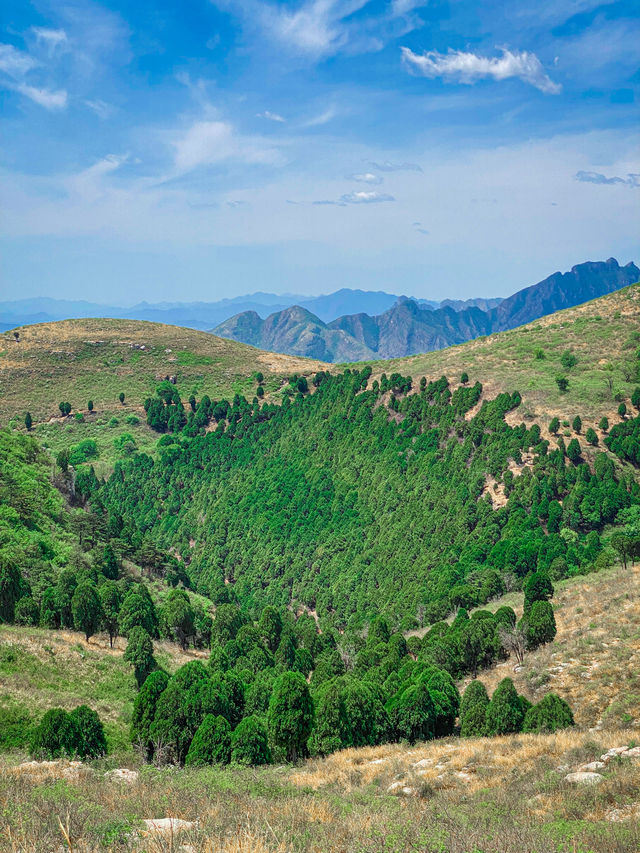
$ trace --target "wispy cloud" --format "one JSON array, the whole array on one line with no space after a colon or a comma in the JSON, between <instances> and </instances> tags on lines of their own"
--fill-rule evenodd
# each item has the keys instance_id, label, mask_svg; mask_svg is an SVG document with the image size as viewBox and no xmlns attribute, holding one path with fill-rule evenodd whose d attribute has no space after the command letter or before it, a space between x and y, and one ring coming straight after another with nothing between
<instances>
[{"instance_id":1,"label":"wispy cloud","mask_svg":"<svg viewBox=\"0 0 640 853\"><path fill-rule=\"evenodd\" d=\"M371 172L366 172L368 173L354 174L347 176L347 180L348 179L361 183L365 183L371 185L378 185L383 182L383 178Z\"/></svg>"},{"instance_id":2,"label":"wispy cloud","mask_svg":"<svg viewBox=\"0 0 640 853\"><path fill-rule=\"evenodd\" d=\"M614 176L608 177L601 173L590 171L578 171L574 177L577 181L603 185L624 185L635 188L640 188L640 173L628 173L625 178Z\"/></svg>"},{"instance_id":3,"label":"wispy cloud","mask_svg":"<svg viewBox=\"0 0 640 853\"><path fill-rule=\"evenodd\" d=\"M49 110L57 110L66 108L68 98L66 90L52 90L48 88L35 85L27 81L28 76L41 65L39 61L26 52L21 51L9 44L0 44L0 87L14 91Z\"/></svg>"},{"instance_id":4,"label":"wispy cloud","mask_svg":"<svg viewBox=\"0 0 640 853\"><path fill-rule=\"evenodd\" d=\"M41 27L33 27L32 31L38 41L45 43L52 51L58 47L68 42L68 37L66 31L62 29L56 29Z\"/></svg>"},{"instance_id":5,"label":"wispy cloud","mask_svg":"<svg viewBox=\"0 0 640 853\"><path fill-rule=\"evenodd\" d=\"M427 229L423 227L422 223L419 221L412 222L412 226L416 232L424 235L428 235L431 233Z\"/></svg>"},{"instance_id":6,"label":"wispy cloud","mask_svg":"<svg viewBox=\"0 0 640 853\"><path fill-rule=\"evenodd\" d=\"M282 115L266 110L257 114L257 117L267 119L276 122L283 123L287 121Z\"/></svg>"},{"instance_id":7,"label":"wispy cloud","mask_svg":"<svg viewBox=\"0 0 640 853\"><path fill-rule=\"evenodd\" d=\"M395 197L387 193L383 193L373 190L370 191L358 190L347 193L341 196L340 201L347 204L365 204L387 202L391 202L395 201Z\"/></svg>"},{"instance_id":8,"label":"wispy cloud","mask_svg":"<svg viewBox=\"0 0 640 853\"><path fill-rule=\"evenodd\" d=\"M245 137L237 133L231 123L219 120L211 121L202 120L195 122L173 142L175 167L181 174L202 166L210 166L227 161L235 160L251 164L271 164L279 161L280 156L276 148L263 139Z\"/></svg>"},{"instance_id":9,"label":"wispy cloud","mask_svg":"<svg viewBox=\"0 0 640 853\"><path fill-rule=\"evenodd\" d=\"M214 4L241 17L248 29L258 30L264 38L276 42L292 53L315 59L320 59L342 52L359 53L381 50L390 39L399 37L422 25L420 18L413 13L415 9L426 4L417 0L396 0L375 11L368 12L373 0L303 0L295 5L274 3L261 0L211 0Z\"/></svg>"},{"instance_id":10,"label":"wispy cloud","mask_svg":"<svg viewBox=\"0 0 640 853\"><path fill-rule=\"evenodd\" d=\"M93 100L85 100L84 104L103 120L108 118L113 114L114 110L113 106L100 99Z\"/></svg>"},{"instance_id":11,"label":"wispy cloud","mask_svg":"<svg viewBox=\"0 0 640 853\"><path fill-rule=\"evenodd\" d=\"M67 106L68 96L66 90L59 90L55 91L24 84L15 85L15 90L39 105L49 110L53 111L63 109Z\"/></svg>"},{"instance_id":12,"label":"wispy cloud","mask_svg":"<svg viewBox=\"0 0 640 853\"><path fill-rule=\"evenodd\" d=\"M395 163L390 161L379 162L369 161L369 165L376 170L385 172L408 171L422 172L423 171L420 165L410 162Z\"/></svg>"},{"instance_id":13,"label":"wispy cloud","mask_svg":"<svg viewBox=\"0 0 640 853\"><path fill-rule=\"evenodd\" d=\"M513 52L503 48L501 57L487 57L461 51L449 51L446 55L433 50L420 55L405 47L401 48L403 60L411 72L430 78L442 77L444 80L466 84L472 84L481 79L489 78L498 81L514 78L520 79L546 94L560 94L561 86L550 79L537 56L529 52Z\"/></svg>"},{"instance_id":14,"label":"wispy cloud","mask_svg":"<svg viewBox=\"0 0 640 853\"><path fill-rule=\"evenodd\" d=\"M304 122L302 126L307 128L321 126L326 124L334 119L338 115L338 111L335 107L331 106L326 109L317 115L312 117Z\"/></svg>"}]
</instances>

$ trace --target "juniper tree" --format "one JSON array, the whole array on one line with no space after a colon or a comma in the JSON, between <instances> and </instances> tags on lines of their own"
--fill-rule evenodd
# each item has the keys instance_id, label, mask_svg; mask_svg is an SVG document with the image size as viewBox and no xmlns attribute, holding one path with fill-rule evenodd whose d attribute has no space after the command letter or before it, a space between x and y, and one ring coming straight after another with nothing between
<instances>
[{"instance_id":1,"label":"juniper tree","mask_svg":"<svg viewBox=\"0 0 640 853\"><path fill-rule=\"evenodd\" d=\"M285 672L275 682L269 706L268 717L269 734L275 745L283 749L287 759L294 762L306 754L306 743L313 727L314 717L314 707L305 678L299 673Z\"/></svg>"},{"instance_id":2,"label":"juniper tree","mask_svg":"<svg viewBox=\"0 0 640 853\"><path fill-rule=\"evenodd\" d=\"M185 765L200 766L215 764L228 764L231 756L231 727L228 721L220 715L207 714L196 731L185 759Z\"/></svg>"},{"instance_id":3,"label":"juniper tree","mask_svg":"<svg viewBox=\"0 0 640 853\"><path fill-rule=\"evenodd\" d=\"M567 702L553 693L548 693L541 701L528 710L525 715L522 727L522 732L539 733L550 733L574 725L573 713Z\"/></svg>"},{"instance_id":4,"label":"juniper tree","mask_svg":"<svg viewBox=\"0 0 640 853\"><path fill-rule=\"evenodd\" d=\"M465 737L479 737L484 735L486 726L486 714L489 703L489 697L483 683L478 680L472 680L467 687L460 702L460 736Z\"/></svg>"},{"instance_id":5,"label":"juniper tree","mask_svg":"<svg viewBox=\"0 0 640 853\"><path fill-rule=\"evenodd\" d=\"M132 743L139 746L143 749L147 760L151 760L153 756L153 743L151 737L151 727L153 723L159 698L167 686L169 679L167 673L161 670L156 670L148 675L137 695L134 702L130 732L130 738Z\"/></svg>"},{"instance_id":6,"label":"juniper tree","mask_svg":"<svg viewBox=\"0 0 640 853\"><path fill-rule=\"evenodd\" d=\"M257 766L271 763L271 754L268 743L267 730L259 717L252 715L243 719L232 733L231 740L231 761L235 764L251 766Z\"/></svg>"},{"instance_id":7,"label":"juniper tree","mask_svg":"<svg viewBox=\"0 0 640 853\"><path fill-rule=\"evenodd\" d=\"M497 686L488 705L486 715L486 734L490 736L510 734L521 730L524 715L523 707L512 680L506 677Z\"/></svg>"},{"instance_id":8,"label":"juniper tree","mask_svg":"<svg viewBox=\"0 0 640 853\"><path fill-rule=\"evenodd\" d=\"M141 688L147 677L157 666L154 656L154 651L152 639L146 630L140 626L135 626L130 631L128 635L128 643L123 658L124 660L132 665L134 669L134 675L139 688Z\"/></svg>"},{"instance_id":9,"label":"juniper tree","mask_svg":"<svg viewBox=\"0 0 640 853\"><path fill-rule=\"evenodd\" d=\"M99 630L103 617L101 604L96 585L89 581L85 581L77 586L71 601L71 607L75 629L84 633L87 641Z\"/></svg>"}]
</instances>

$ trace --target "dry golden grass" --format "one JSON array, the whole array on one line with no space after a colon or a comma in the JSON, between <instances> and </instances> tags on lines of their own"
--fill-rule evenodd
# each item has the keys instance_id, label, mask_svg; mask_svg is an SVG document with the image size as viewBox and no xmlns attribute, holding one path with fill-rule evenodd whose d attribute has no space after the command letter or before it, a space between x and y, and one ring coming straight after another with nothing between
<instances>
[{"instance_id":1,"label":"dry golden grass","mask_svg":"<svg viewBox=\"0 0 640 853\"><path fill-rule=\"evenodd\" d=\"M537 701L550 690L566 699L574 710L577 725L588 727L617 728L624 726L635 730L640 741L640 565L625 569L619 567L596 574L568 580L557 584L553 602L558 632L554 642L526 655L523 668L514 673L512 660L479 674L490 693L507 674L513 679L517 689L532 701ZM521 615L522 593L493 603L492 610L506 601Z\"/></svg>"},{"instance_id":2,"label":"dry golden grass","mask_svg":"<svg viewBox=\"0 0 640 853\"><path fill-rule=\"evenodd\" d=\"M326 366L321 362L258 350L246 345L187 328L140 321L101 319L80 319L33 325L19 329L20 341L15 340L13 331L0 334L0 420L5 421L30 409L35 422L59 417L58 402L68 400L75 410L86 410L87 399L93 399L97 412L138 413L144 399L152 393L158 381L167 375L176 376L182 396L207 394L213 399L231 395L237 391L252 397L256 386L251 374L260 371L267 377L267 388L276 389L281 378L295 372L308 374ZM122 391L127 397L127 407L121 408L117 396Z\"/></svg>"}]
</instances>

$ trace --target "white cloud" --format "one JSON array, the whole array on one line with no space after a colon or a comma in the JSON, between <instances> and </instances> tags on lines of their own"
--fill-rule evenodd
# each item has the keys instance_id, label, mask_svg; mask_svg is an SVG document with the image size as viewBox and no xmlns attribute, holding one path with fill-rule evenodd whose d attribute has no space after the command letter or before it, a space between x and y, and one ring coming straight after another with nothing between
<instances>
[{"instance_id":1,"label":"white cloud","mask_svg":"<svg viewBox=\"0 0 640 853\"><path fill-rule=\"evenodd\" d=\"M211 0L215 5L240 16L248 29L258 30L261 37L277 42L291 53L317 59L337 54L342 51L357 53L381 50L390 39L404 35L422 24L422 20L410 13L426 3L415 0L394 0L381 11L364 14L358 14L372 5L372 0L303 0L294 6L259 0Z\"/></svg>"},{"instance_id":2,"label":"white cloud","mask_svg":"<svg viewBox=\"0 0 640 853\"><path fill-rule=\"evenodd\" d=\"M0 87L16 92L49 110L57 110L66 108L68 96L65 90L54 91L44 87L33 85L27 82L28 75L42 64L29 54L19 50L12 45L6 44L0 44L0 72L4 74L4 79L0 79Z\"/></svg>"},{"instance_id":3,"label":"white cloud","mask_svg":"<svg viewBox=\"0 0 640 853\"><path fill-rule=\"evenodd\" d=\"M257 113L257 117L267 119L276 122L282 123L287 122L285 118L278 114L270 111L266 110L261 113Z\"/></svg>"},{"instance_id":4,"label":"white cloud","mask_svg":"<svg viewBox=\"0 0 640 853\"><path fill-rule=\"evenodd\" d=\"M38 64L31 56L9 44L0 44L0 71L10 76L15 79L20 79Z\"/></svg>"},{"instance_id":5,"label":"white cloud","mask_svg":"<svg viewBox=\"0 0 640 853\"><path fill-rule=\"evenodd\" d=\"M375 190L367 191L361 190L359 191L352 191L341 196L340 201L349 204L364 204L396 201L392 195L385 193L381 193Z\"/></svg>"},{"instance_id":6,"label":"white cloud","mask_svg":"<svg viewBox=\"0 0 640 853\"><path fill-rule=\"evenodd\" d=\"M304 122L303 127L315 127L324 125L333 120L338 114L336 107L330 106L321 113Z\"/></svg>"},{"instance_id":7,"label":"white cloud","mask_svg":"<svg viewBox=\"0 0 640 853\"><path fill-rule=\"evenodd\" d=\"M99 99L93 100L85 100L84 104L97 114L99 118L104 120L108 118L113 114L114 110L113 106Z\"/></svg>"},{"instance_id":8,"label":"white cloud","mask_svg":"<svg viewBox=\"0 0 640 853\"><path fill-rule=\"evenodd\" d=\"M33 27L32 30L38 41L46 43L52 50L68 41L68 37L64 29L53 29L41 27Z\"/></svg>"},{"instance_id":9,"label":"white cloud","mask_svg":"<svg viewBox=\"0 0 640 853\"><path fill-rule=\"evenodd\" d=\"M389 161L379 162L370 161L369 165L373 168L379 171L389 172L404 171L408 171L423 172L421 166L415 163L409 162L394 163Z\"/></svg>"},{"instance_id":10,"label":"white cloud","mask_svg":"<svg viewBox=\"0 0 640 853\"><path fill-rule=\"evenodd\" d=\"M536 55L525 51L521 52L503 49L500 57L485 57L461 51L449 51L446 55L433 50L420 55L416 54L408 48L401 47L403 60L410 70L425 77L432 78L442 77L446 80L466 84L474 84L478 79L489 78L498 81L514 78L518 78L547 94L559 94L562 87L549 78Z\"/></svg>"},{"instance_id":11,"label":"white cloud","mask_svg":"<svg viewBox=\"0 0 640 853\"><path fill-rule=\"evenodd\" d=\"M360 183L364 183L372 185L378 185L382 183L383 179L379 176L370 172L366 172L368 173L354 174L349 176L347 178Z\"/></svg>"},{"instance_id":12,"label":"white cloud","mask_svg":"<svg viewBox=\"0 0 640 853\"><path fill-rule=\"evenodd\" d=\"M174 162L178 171L184 173L201 166L211 166L225 161L234 160L255 164L271 164L279 161L280 155L276 149L263 140L244 137L236 133L232 125L224 121L202 121L196 122L177 140L173 143L175 151Z\"/></svg>"},{"instance_id":13,"label":"white cloud","mask_svg":"<svg viewBox=\"0 0 640 853\"><path fill-rule=\"evenodd\" d=\"M52 111L63 109L67 106L68 96L65 90L54 91L29 85L24 84L19 84L14 87L16 91L43 107Z\"/></svg>"},{"instance_id":14,"label":"white cloud","mask_svg":"<svg viewBox=\"0 0 640 853\"><path fill-rule=\"evenodd\" d=\"M593 171L585 171L581 170L576 173L574 177L577 181L602 185L624 185L635 188L640 188L640 174L636 173L628 173L626 178L616 176L608 177L601 173Z\"/></svg>"}]
</instances>

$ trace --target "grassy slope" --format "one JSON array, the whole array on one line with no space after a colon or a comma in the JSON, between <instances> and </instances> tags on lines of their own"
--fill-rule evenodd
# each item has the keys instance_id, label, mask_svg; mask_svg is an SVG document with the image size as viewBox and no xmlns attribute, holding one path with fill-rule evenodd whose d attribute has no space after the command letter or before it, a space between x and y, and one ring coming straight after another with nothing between
<instances>
[{"instance_id":1,"label":"grassy slope","mask_svg":"<svg viewBox=\"0 0 640 853\"><path fill-rule=\"evenodd\" d=\"M524 404L516 413L518 419L538 420L545 425L553 414L570 421L578 413L588 427L606 414L612 422L617 421L617 406L612 396L620 393L627 401L638 380L629 370L640 345L640 284L632 286L576 307L547 316L516 329L485 337L443 350L374 364L374 374L397 372L415 377L425 375L432 380L444 374L452 381L457 381L463 371L468 372L471 381L482 381L486 395L492 397L503 391L520 390ZM569 370L563 368L559 359L567 349L577 356L577 365ZM561 374L568 376L569 391L561 395L554 378ZM537 349L543 349L545 358L536 358ZM610 376L613 385L613 395L607 382Z\"/></svg>"},{"instance_id":2,"label":"grassy slope","mask_svg":"<svg viewBox=\"0 0 640 853\"><path fill-rule=\"evenodd\" d=\"M260 371L272 380L266 386L277 387L277 379L294 371L309 372L321 364L311 360L264 352L243 344L219 338L207 333L179 327L140 321L97 319L81 319L34 325L20 328L20 343L14 340L13 331L0 335L0 422L23 414L28 407L37 422L59 416L58 403L67 399L75 409L86 410L87 400L91 398L100 412L121 411L117 394L124 392L129 403L138 408L165 375L175 375L185 401L192 392L199 397L206 393L213 399L231 395L236 392L253 395L256 383L250 378L253 372Z\"/></svg>"},{"instance_id":3,"label":"grassy slope","mask_svg":"<svg viewBox=\"0 0 640 853\"><path fill-rule=\"evenodd\" d=\"M192 392L198 399L206 393L213 399L233 396L236 392L252 398L257 388L253 373L260 371L265 377L267 395L279 388L284 377L296 372L308 374L325 366L320 362L261 351L249 346L190 329L140 321L91 319L81 319L27 326L20 329L20 342L15 341L13 331L0 335L0 426L15 417L21 424L26 410L32 413L37 438L54 452L88 437L96 440L101 455L95 465L98 475L108 474L118 456L113 442L122 432L132 433L139 449L148 452L152 451L158 436L146 426L142 405L145 398L153 394L157 382L168 375L177 377L177 385L185 403ZM63 400L71 403L75 411L83 411L85 422L60 417L58 403ZM94 401L95 411L90 415L85 408L89 399ZM132 416L141 419L138 425L126 424L126 418ZM125 392L125 406L118 403L119 392Z\"/></svg>"},{"instance_id":4,"label":"grassy slope","mask_svg":"<svg viewBox=\"0 0 640 853\"><path fill-rule=\"evenodd\" d=\"M640 742L639 723L640 571L616 569L560 583L555 601L559 632L553 646L528 655L524 670L514 675L509 664L481 674L490 688L505 674L513 675L519 688L536 699L550 688L572 700L579 728L553 736L522 735L497 739L447 739L409 747L399 744L345 751L293 768L236 769L169 772L146 769L139 785L123 788L106 783L96 771L116 763L137 764L134 755L114 757L83 772L79 781L56 782L12 769L19 757L5 757L0 790L0 817L29 850L51 850L61 841L56 817L68 814L78 850L101 849L134 849L113 843L142 818L171 816L200 821L200 828L184 838L198 850L245 851L399 851L410 850L503 853L535 851L634 851L640 842L640 763L614 762L605 772L605 782L597 788L575 789L563 782L563 764L572 770L611 747ZM77 633L1 627L0 632L0 672L3 696L43 709L56 703L68 707L85 700L105 716L113 742L118 743L125 734L134 693L132 678L122 660L123 642L111 653L104 637L93 638L89 647ZM190 658L170 644L160 645L160 660L172 669ZM396 780L413 789L415 795L397 798L386 792ZM136 850L167 850L151 840L141 842ZM616 699L622 683L629 700L624 709ZM515 594L503 601L521 606L521 595ZM626 816L623 822L611 822L614 809ZM29 802L30 809L20 811L19 804Z\"/></svg>"}]
</instances>

